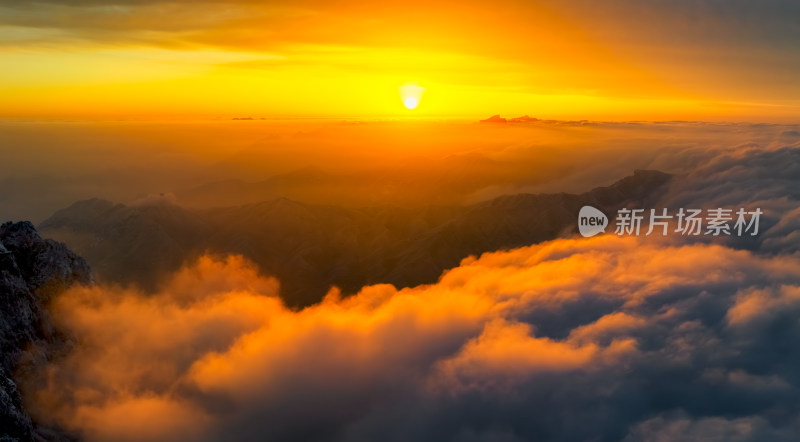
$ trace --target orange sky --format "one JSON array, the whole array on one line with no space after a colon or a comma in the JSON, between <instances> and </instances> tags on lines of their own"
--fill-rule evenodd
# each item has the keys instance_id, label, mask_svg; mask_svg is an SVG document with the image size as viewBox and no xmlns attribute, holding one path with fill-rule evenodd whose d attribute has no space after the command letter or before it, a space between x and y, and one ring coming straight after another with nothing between
<instances>
[{"instance_id":1,"label":"orange sky","mask_svg":"<svg viewBox=\"0 0 800 442\"><path fill-rule=\"evenodd\" d=\"M395 2L338 1L260 2L249 0L115 0L52 0L41 3L0 2L0 117L38 117L229 118L234 116L367 118L398 117L480 117L498 113L508 116L528 114L542 118L599 119L613 120L682 119L792 121L800 108L798 7L787 2L710 1L700 6L688 1L660 2L608 1L600 8L590 1L503 1L490 4L431 0ZM404 109L399 88L410 83L426 88L416 110Z\"/></svg>"}]
</instances>

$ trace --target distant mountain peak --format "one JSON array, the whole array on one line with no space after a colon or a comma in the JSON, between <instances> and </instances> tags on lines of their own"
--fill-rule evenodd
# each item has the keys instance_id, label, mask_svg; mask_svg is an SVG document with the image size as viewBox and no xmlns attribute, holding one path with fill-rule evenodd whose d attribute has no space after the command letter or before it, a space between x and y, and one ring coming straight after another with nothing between
<instances>
[{"instance_id":1,"label":"distant mountain peak","mask_svg":"<svg viewBox=\"0 0 800 442\"><path fill-rule=\"evenodd\" d=\"M487 123L503 123L507 122L507 119L502 117L498 114L490 117L486 119L480 120L480 122Z\"/></svg>"}]
</instances>

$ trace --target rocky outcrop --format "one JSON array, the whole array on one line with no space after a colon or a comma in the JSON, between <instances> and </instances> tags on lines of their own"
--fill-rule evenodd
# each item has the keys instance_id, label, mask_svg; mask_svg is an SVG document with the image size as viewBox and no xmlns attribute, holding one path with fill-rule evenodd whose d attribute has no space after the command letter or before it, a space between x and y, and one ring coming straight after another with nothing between
<instances>
[{"instance_id":1,"label":"rocky outcrop","mask_svg":"<svg viewBox=\"0 0 800 442\"><path fill-rule=\"evenodd\" d=\"M0 442L33 440L33 423L24 409L21 397L12 376L20 356L26 347L35 342L51 342L57 339L43 307L54 294L75 283L88 284L94 279L86 261L69 250L64 244L41 237L30 222L6 223L0 225Z\"/></svg>"}]
</instances>

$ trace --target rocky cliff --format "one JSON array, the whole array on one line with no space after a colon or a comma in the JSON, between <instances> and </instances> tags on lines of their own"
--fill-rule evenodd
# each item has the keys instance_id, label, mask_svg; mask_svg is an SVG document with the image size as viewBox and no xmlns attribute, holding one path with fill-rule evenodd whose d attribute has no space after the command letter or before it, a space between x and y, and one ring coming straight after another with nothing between
<instances>
[{"instance_id":1,"label":"rocky cliff","mask_svg":"<svg viewBox=\"0 0 800 442\"><path fill-rule=\"evenodd\" d=\"M34 440L34 425L24 408L13 374L21 354L31 343L43 341L53 343L58 340L47 317L44 307L50 297L73 284L90 284L94 278L86 261L72 252L62 243L42 238L30 222L7 223L0 225L0 441L6 442Z\"/></svg>"}]
</instances>

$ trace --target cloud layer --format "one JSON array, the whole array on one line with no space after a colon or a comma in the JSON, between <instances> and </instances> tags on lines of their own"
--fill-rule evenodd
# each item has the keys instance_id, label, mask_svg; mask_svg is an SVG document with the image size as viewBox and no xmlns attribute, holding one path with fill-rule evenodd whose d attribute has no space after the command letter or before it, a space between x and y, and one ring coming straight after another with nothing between
<instances>
[{"instance_id":1,"label":"cloud layer","mask_svg":"<svg viewBox=\"0 0 800 442\"><path fill-rule=\"evenodd\" d=\"M49 419L92 440L616 440L650 440L657 433L670 440L789 440L798 424L797 377L800 354L793 344L800 335L796 316L800 307L800 259L796 256L762 256L717 245L679 245L657 240L605 236L591 239L568 239L465 259L460 266L445 273L438 283L399 291L387 285L368 286L355 296L341 300L334 291L320 304L296 312L285 308L276 296L277 281L261 276L242 258L204 258L177 273L158 293L145 294L112 287L80 288L67 293L53 305L53 315L77 340L69 354L28 380L26 389L39 418Z\"/></svg>"}]
</instances>

